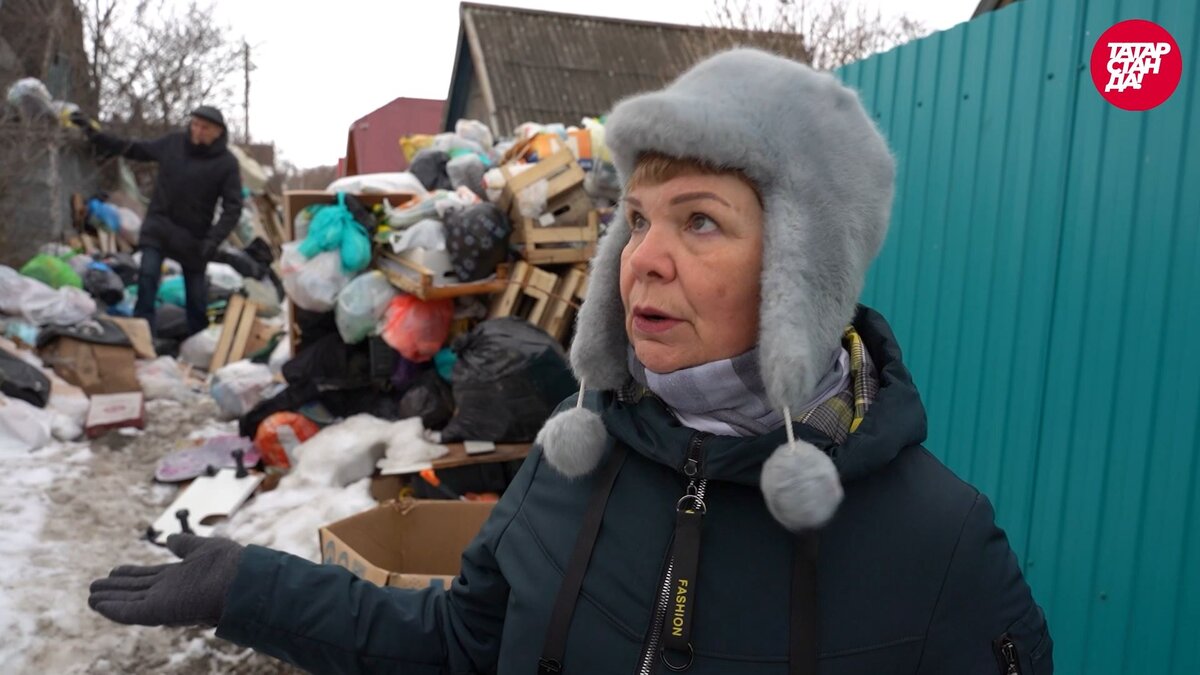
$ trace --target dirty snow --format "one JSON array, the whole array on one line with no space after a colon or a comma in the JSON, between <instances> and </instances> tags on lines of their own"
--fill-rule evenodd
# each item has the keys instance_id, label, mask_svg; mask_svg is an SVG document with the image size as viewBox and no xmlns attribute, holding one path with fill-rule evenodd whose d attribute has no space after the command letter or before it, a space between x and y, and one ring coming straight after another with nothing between
<instances>
[{"instance_id":1,"label":"dirty snow","mask_svg":"<svg viewBox=\"0 0 1200 675\"><path fill-rule=\"evenodd\" d=\"M169 553L139 538L148 526L174 498L177 489L152 483L156 460L191 439L229 433L233 425L213 422L219 412L209 398L187 406L170 401L153 401L148 404L146 432L111 433L91 443L54 444L31 452L0 456L0 569L7 571L0 579L0 659L6 672L71 674L140 673L200 674L205 673L294 673L298 671L275 660L214 638L212 629L127 627L109 621L87 608L87 585L119 564L156 564L174 559ZM315 550L317 533L311 528L306 535ZM299 544L301 532L292 537Z\"/></svg>"}]
</instances>

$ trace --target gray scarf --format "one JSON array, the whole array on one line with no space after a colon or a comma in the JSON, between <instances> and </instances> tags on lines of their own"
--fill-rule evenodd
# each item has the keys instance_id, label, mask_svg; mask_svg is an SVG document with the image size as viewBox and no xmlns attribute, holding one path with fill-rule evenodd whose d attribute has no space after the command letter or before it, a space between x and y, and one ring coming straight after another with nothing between
<instances>
[{"instance_id":1,"label":"gray scarf","mask_svg":"<svg viewBox=\"0 0 1200 675\"><path fill-rule=\"evenodd\" d=\"M656 373L644 368L630 346L628 353L629 372L637 382L651 391L669 407L682 424L690 428L719 435L746 437L764 434L781 426L784 420L782 412L771 406L760 372L757 348L732 358L711 362L665 374ZM811 401L793 412L797 415L819 405L845 388L850 378L849 355L840 345L830 359L831 365L815 390Z\"/></svg>"}]
</instances>

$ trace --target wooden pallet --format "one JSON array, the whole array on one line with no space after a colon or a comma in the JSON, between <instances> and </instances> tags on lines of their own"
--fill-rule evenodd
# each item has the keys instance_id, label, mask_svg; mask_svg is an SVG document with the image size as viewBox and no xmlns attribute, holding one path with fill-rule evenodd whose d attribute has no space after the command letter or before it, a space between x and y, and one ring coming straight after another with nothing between
<instances>
[{"instance_id":1,"label":"wooden pallet","mask_svg":"<svg viewBox=\"0 0 1200 675\"><path fill-rule=\"evenodd\" d=\"M563 274L557 274L535 267L524 261L518 261L513 268L508 288L494 299L489 318L519 316L532 324L540 327L557 340L563 340L575 312L582 300L582 293L586 286L586 268L582 266L574 267Z\"/></svg>"},{"instance_id":2,"label":"wooden pallet","mask_svg":"<svg viewBox=\"0 0 1200 675\"><path fill-rule=\"evenodd\" d=\"M209 366L209 374L213 373L228 364L241 360L245 356L247 347L256 323L258 307L255 303L249 302L241 295L236 294L231 296L227 307L220 337Z\"/></svg>"},{"instance_id":3,"label":"wooden pallet","mask_svg":"<svg viewBox=\"0 0 1200 675\"><path fill-rule=\"evenodd\" d=\"M586 276L586 270L577 266L568 271L562 278L555 290L549 308L540 323L541 327L556 340L561 341L565 335L575 309L583 301L578 289L585 288Z\"/></svg>"}]
</instances>

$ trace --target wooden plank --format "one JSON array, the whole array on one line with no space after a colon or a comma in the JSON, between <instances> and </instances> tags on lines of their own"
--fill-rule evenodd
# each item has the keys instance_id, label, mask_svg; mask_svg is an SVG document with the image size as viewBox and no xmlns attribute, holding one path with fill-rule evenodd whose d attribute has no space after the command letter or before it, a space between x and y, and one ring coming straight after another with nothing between
<instances>
[{"instance_id":1,"label":"wooden plank","mask_svg":"<svg viewBox=\"0 0 1200 675\"><path fill-rule=\"evenodd\" d=\"M527 319L532 325L540 325L542 317L548 306L551 298L559 281L558 275L533 267L528 281L523 291L525 295L534 298L536 302Z\"/></svg>"},{"instance_id":2,"label":"wooden plank","mask_svg":"<svg viewBox=\"0 0 1200 675\"><path fill-rule=\"evenodd\" d=\"M494 278L470 282L439 284L434 283L432 272L418 263L384 252L381 256L376 267L388 280L396 288L424 300L434 300L476 295L490 295L503 292L508 286L508 264L498 265Z\"/></svg>"},{"instance_id":3,"label":"wooden plank","mask_svg":"<svg viewBox=\"0 0 1200 675\"><path fill-rule=\"evenodd\" d=\"M556 288L546 315L540 323L541 327L549 334L557 340L561 340L564 333L578 286L584 281L585 274L577 268L572 268Z\"/></svg>"},{"instance_id":4,"label":"wooden plank","mask_svg":"<svg viewBox=\"0 0 1200 675\"><path fill-rule=\"evenodd\" d=\"M531 448L531 444L496 444L496 451L472 455L468 455L462 443L446 444L449 449L448 454L432 462L433 470L440 470L473 465L504 462L523 459L527 456Z\"/></svg>"},{"instance_id":5,"label":"wooden plank","mask_svg":"<svg viewBox=\"0 0 1200 675\"><path fill-rule=\"evenodd\" d=\"M243 305L236 333L229 352L227 363L237 362L244 358L247 345L254 327L258 309L256 304L246 301Z\"/></svg>"},{"instance_id":6,"label":"wooden plank","mask_svg":"<svg viewBox=\"0 0 1200 675\"><path fill-rule=\"evenodd\" d=\"M244 304L244 297L234 294L230 299L227 307L220 338L209 365L209 372L213 373L227 363L229 353L241 315L242 308Z\"/></svg>"},{"instance_id":7,"label":"wooden plank","mask_svg":"<svg viewBox=\"0 0 1200 675\"><path fill-rule=\"evenodd\" d=\"M504 291L495 298L488 318L500 318L510 316L521 294L522 290L532 267L524 261L517 261L513 269L510 279Z\"/></svg>"},{"instance_id":8,"label":"wooden plank","mask_svg":"<svg viewBox=\"0 0 1200 675\"><path fill-rule=\"evenodd\" d=\"M538 265L548 265L572 263L590 260L594 255L596 245L592 244L585 247L575 248L561 248L531 249L527 247L520 248L520 252L523 258L533 264Z\"/></svg>"}]
</instances>

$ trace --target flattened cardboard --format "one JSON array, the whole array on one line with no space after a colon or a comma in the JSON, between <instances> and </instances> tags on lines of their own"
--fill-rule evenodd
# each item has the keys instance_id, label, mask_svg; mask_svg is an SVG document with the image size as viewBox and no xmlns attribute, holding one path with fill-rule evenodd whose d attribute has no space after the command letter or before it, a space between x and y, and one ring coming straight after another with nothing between
<instances>
[{"instance_id":1,"label":"flattened cardboard","mask_svg":"<svg viewBox=\"0 0 1200 675\"><path fill-rule=\"evenodd\" d=\"M153 339L148 322L141 318L119 317L108 317L112 322L116 324L129 339L137 358L154 360L158 357L153 344Z\"/></svg>"},{"instance_id":2,"label":"flattened cardboard","mask_svg":"<svg viewBox=\"0 0 1200 675\"><path fill-rule=\"evenodd\" d=\"M490 503L440 500L404 500L390 503L320 528L319 535L323 563L343 566L359 577L381 586L417 589L433 585L447 589L461 568L461 554L478 533L495 505Z\"/></svg>"}]
</instances>

